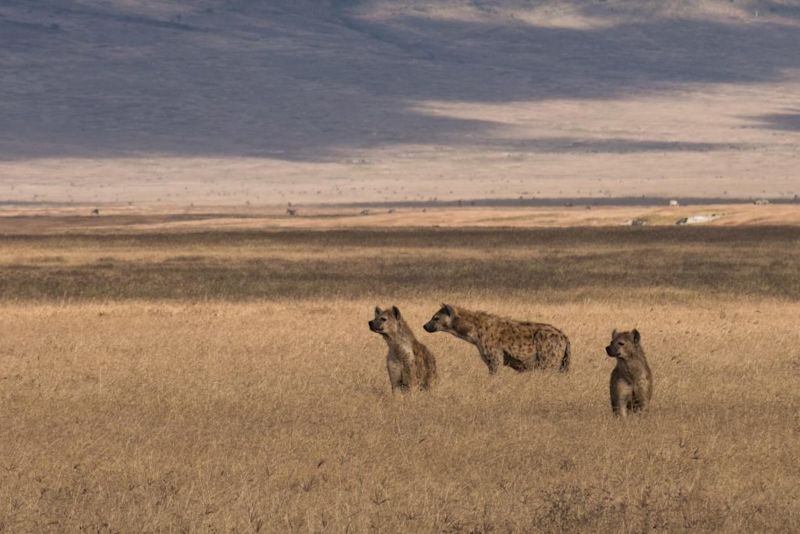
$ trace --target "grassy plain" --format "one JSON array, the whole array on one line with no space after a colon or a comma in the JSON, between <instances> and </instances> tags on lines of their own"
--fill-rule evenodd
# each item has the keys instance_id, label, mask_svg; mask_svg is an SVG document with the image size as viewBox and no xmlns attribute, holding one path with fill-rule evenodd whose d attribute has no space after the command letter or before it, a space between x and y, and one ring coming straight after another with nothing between
<instances>
[{"instance_id":1,"label":"grassy plain","mask_svg":"<svg viewBox=\"0 0 800 534\"><path fill-rule=\"evenodd\" d=\"M614 228L448 228L111 232L29 233L0 236L0 531L151 531L498 532L790 531L800 529L800 439L800 327L800 227ZM507 368L491 378L473 348L450 336L425 334L420 327L442 301L557 324L573 339L573 369L568 375L517 374ZM385 344L365 325L377 303L399 305L419 336L437 355L442 383L431 393L392 397L384 366ZM638 327L657 382L651 413L625 421L612 419L606 383L613 363L602 352L612 328Z\"/></svg>"}]
</instances>

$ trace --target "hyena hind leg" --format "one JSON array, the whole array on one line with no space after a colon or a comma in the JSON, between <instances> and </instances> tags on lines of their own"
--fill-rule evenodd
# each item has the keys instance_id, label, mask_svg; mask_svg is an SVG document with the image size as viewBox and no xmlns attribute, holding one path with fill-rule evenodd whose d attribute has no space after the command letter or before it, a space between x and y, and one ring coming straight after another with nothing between
<instances>
[{"instance_id":1,"label":"hyena hind leg","mask_svg":"<svg viewBox=\"0 0 800 534\"><path fill-rule=\"evenodd\" d=\"M645 396L641 394L635 394L632 399L630 404L631 404L630 408L635 412L644 411L647 407L648 403Z\"/></svg>"}]
</instances>

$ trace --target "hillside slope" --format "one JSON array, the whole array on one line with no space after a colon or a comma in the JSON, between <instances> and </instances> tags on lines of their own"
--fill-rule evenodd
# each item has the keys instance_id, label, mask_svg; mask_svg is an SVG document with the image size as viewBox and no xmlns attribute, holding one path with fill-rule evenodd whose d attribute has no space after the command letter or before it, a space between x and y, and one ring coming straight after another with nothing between
<instances>
[{"instance_id":1,"label":"hillside slope","mask_svg":"<svg viewBox=\"0 0 800 534\"><path fill-rule=\"evenodd\" d=\"M0 118L0 200L22 201L259 203L393 200L511 196L593 196L643 194L746 195L788 196L800 191L794 172L800 119L796 96L800 83L800 9L787 2L703 2L686 8L684 2L443 2L317 2L191 1L9 0L0 7Z\"/></svg>"}]
</instances>

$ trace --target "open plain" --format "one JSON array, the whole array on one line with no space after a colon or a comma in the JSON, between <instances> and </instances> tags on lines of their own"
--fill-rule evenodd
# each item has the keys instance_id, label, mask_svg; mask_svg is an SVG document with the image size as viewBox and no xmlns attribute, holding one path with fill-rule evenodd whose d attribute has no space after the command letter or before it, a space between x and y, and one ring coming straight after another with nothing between
<instances>
[{"instance_id":1,"label":"open plain","mask_svg":"<svg viewBox=\"0 0 800 534\"><path fill-rule=\"evenodd\" d=\"M800 532L800 107L800 6L788 0L3 0L0 11L0 532L790 532ZM443 303L556 325L572 340L569 373L488 373L475 348L449 335L424 333L422 326ZM437 358L438 384L430 391L391 395L384 342L366 326L375 307L395 305ZM612 416L608 381L614 362L604 351L613 330L638 329L656 384L648 411L623 421Z\"/></svg>"},{"instance_id":2,"label":"open plain","mask_svg":"<svg viewBox=\"0 0 800 534\"><path fill-rule=\"evenodd\" d=\"M785 531L800 528L798 487L800 331L800 229L796 227L669 227L647 228L408 228L147 232L6 232L0 239L0 399L0 529L7 531L528 531ZM472 347L450 336L425 334L420 327L443 301L551 323L562 327L572 340L572 370L566 374L519 374L507 368L491 378ZM366 327L376 304L398 304L417 335L437 356L441 381L432 392L392 396L385 370L385 344ZM607 387L613 362L603 353L613 327L639 328L656 381L650 413L623 421L612 418Z\"/></svg>"}]
</instances>

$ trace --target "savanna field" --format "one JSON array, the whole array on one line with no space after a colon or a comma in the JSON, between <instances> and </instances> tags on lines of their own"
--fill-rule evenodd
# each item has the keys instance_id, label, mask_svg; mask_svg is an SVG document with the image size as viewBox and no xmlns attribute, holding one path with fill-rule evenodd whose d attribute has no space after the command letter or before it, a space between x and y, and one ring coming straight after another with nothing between
<instances>
[{"instance_id":1,"label":"savanna field","mask_svg":"<svg viewBox=\"0 0 800 534\"><path fill-rule=\"evenodd\" d=\"M800 533L800 1L777 0L0 0L0 533L494 533ZM572 340L569 373L518 373L506 367L491 377L475 347L451 335L421 328L443 304L555 325ZM384 339L367 327L375 308L395 305L436 359L439 381L431 391L391 394ZM645 413L615 419L609 401L609 378L616 361L605 354L613 330L637 329L654 377L653 400Z\"/></svg>"},{"instance_id":2,"label":"savanna field","mask_svg":"<svg viewBox=\"0 0 800 534\"><path fill-rule=\"evenodd\" d=\"M361 229L260 231L5 233L0 239L0 532L151 532L160 531L261 532L567 532L722 531L787 532L800 529L800 387L800 229L795 227L611 228ZM518 373L506 368L491 378L473 347L449 335L424 333L421 326L445 302L562 327L572 340L572 369L568 374ZM432 392L392 396L385 369L386 344L366 327L375 305L398 305L417 336L436 356L441 380ZM622 421L611 417L607 380L614 362L603 353L612 329L638 328L656 381L651 411Z\"/></svg>"}]
</instances>

